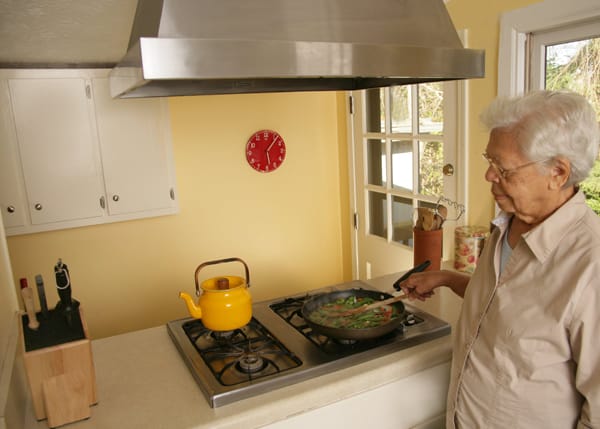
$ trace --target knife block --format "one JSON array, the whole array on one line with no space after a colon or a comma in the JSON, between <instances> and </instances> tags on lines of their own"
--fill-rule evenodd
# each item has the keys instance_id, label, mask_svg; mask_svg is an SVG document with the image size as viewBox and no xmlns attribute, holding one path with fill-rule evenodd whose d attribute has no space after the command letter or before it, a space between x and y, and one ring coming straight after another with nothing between
<instances>
[{"instance_id":1,"label":"knife block","mask_svg":"<svg viewBox=\"0 0 600 429\"><path fill-rule=\"evenodd\" d=\"M97 403L95 372L90 341L80 306L78 311L73 313L70 325L65 318L55 310L51 310L48 318L44 319L40 313L36 313L41 326L36 332L27 327L28 320L26 315L22 315L21 331L23 348L24 364L31 393L35 415L38 420L47 419L48 426L52 428L91 417L90 406Z\"/></svg>"}]
</instances>

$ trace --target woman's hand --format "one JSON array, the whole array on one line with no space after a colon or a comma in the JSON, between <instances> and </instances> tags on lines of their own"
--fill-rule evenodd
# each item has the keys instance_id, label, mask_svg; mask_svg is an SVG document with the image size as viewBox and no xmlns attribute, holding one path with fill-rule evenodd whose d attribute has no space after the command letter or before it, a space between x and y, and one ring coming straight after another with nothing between
<instances>
[{"instance_id":1,"label":"woman's hand","mask_svg":"<svg viewBox=\"0 0 600 429\"><path fill-rule=\"evenodd\" d=\"M409 298L424 301L434 295L435 289L441 286L446 286L451 288L459 297L464 297L464 293L470 279L469 275L447 270L441 270L437 271L427 271L419 273L414 273L399 285Z\"/></svg>"}]
</instances>

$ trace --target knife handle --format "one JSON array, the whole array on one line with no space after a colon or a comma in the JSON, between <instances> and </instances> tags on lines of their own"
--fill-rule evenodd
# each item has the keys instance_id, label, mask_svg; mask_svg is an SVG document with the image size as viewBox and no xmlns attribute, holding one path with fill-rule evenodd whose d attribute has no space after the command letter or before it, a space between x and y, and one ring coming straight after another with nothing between
<instances>
[{"instance_id":1,"label":"knife handle","mask_svg":"<svg viewBox=\"0 0 600 429\"><path fill-rule=\"evenodd\" d=\"M39 323L36 316L33 297L33 293L32 289L28 287L26 279L20 279L21 287L21 292L28 317L28 327L33 330L37 330L39 327Z\"/></svg>"},{"instance_id":2,"label":"knife handle","mask_svg":"<svg viewBox=\"0 0 600 429\"><path fill-rule=\"evenodd\" d=\"M400 288L400 283L401 283L414 273L421 272L425 270L431 264L431 260L427 260L422 263L416 266L410 270L408 271L397 280L395 281L393 285L394 289L398 291L402 288Z\"/></svg>"},{"instance_id":3,"label":"knife handle","mask_svg":"<svg viewBox=\"0 0 600 429\"><path fill-rule=\"evenodd\" d=\"M45 292L43 279L41 275L37 274L35 278L40 305L41 311L44 318L48 318L49 314Z\"/></svg>"}]
</instances>

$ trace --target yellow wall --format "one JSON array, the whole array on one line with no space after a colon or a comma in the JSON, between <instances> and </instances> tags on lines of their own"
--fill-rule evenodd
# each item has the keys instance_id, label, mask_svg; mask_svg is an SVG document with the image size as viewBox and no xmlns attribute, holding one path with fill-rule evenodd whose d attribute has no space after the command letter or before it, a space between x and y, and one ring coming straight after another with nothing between
<instances>
[{"instance_id":1,"label":"yellow wall","mask_svg":"<svg viewBox=\"0 0 600 429\"><path fill-rule=\"evenodd\" d=\"M234 256L244 259L250 267L253 299L259 300L286 295L347 280L351 277L346 215L348 203L346 167L339 160L346 160L343 94L331 93L309 93L178 97L169 100L180 213L172 216L12 237L8 241L15 279L28 276L31 285L39 272L45 277L51 308L58 298L54 289L53 265L60 256L69 265L73 286L73 296L82 303L92 338L97 338L160 324L186 315L184 304L177 296L179 290L194 292L194 270L201 262ZM288 147L284 165L274 173L260 174L248 166L244 156L245 143L253 132L265 128L274 129L282 135ZM200 272L202 278L228 274L244 275L240 263L213 266Z\"/></svg>"}]
</instances>

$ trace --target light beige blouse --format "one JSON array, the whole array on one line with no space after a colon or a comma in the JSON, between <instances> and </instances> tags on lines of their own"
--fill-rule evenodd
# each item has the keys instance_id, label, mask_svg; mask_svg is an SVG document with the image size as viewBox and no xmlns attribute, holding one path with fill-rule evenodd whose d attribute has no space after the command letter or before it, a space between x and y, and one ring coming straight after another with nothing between
<instances>
[{"instance_id":1,"label":"light beige blouse","mask_svg":"<svg viewBox=\"0 0 600 429\"><path fill-rule=\"evenodd\" d=\"M499 276L501 238L508 225L508 216L499 216L496 228L487 243L467 289L455 337L452 373L448 397L447 428L527 428L600 428L600 218L586 206L583 194L579 192L541 224L524 235L512 252L503 272Z\"/></svg>"}]
</instances>

